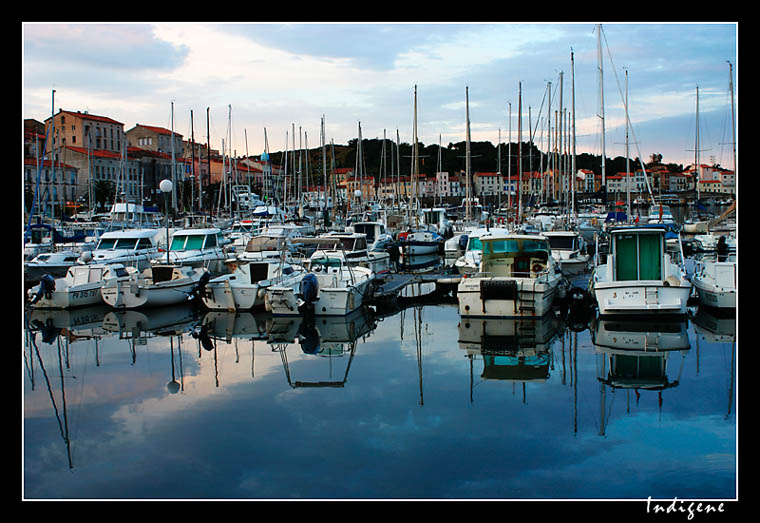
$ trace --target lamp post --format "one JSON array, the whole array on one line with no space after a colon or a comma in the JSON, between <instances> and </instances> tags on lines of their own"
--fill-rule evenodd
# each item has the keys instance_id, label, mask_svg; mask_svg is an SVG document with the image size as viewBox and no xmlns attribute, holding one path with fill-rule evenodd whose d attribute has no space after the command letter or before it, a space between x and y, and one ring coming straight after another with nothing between
<instances>
[{"instance_id":1,"label":"lamp post","mask_svg":"<svg viewBox=\"0 0 760 523\"><path fill-rule=\"evenodd\" d=\"M172 190L173 185L171 181L167 179L165 179L160 182L159 189L164 193L165 205L166 234L166 242L167 260L167 264L170 264L169 253L169 200L168 195Z\"/></svg>"}]
</instances>

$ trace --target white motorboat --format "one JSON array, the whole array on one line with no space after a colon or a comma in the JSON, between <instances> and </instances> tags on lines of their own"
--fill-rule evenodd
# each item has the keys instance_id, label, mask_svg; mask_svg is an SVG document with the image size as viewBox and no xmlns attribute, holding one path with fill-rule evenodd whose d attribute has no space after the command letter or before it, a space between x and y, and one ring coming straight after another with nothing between
<instances>
[{"instance_id":1,"label":"white motorboat","mask_svg":"<svg viewBox=\"0 0 760 523\"><path fill-rule=\"evenodd\" d=\"M38 281L43 275L48 274L56 278L64 277L70 267L74 266L79 258L80 252L72 250L63 250L59 251L39 254L31 260L24 263L24 268L25 280L30 281Z\"/></svg>"},{"instance_id":2,"label":"white motorboat","mask_svg":"<svg viewBox=\"0 0 760 523\"><path fill-rule=\"evenodd\" d=\"M399 232L397 236L398 244L401 250L401 254L405 256L412 256L426 254L438 253L444 242L443 236L436 232L429 230L420 229L418 230L411 230Z\"/></svg>"},{"instance_id":3,"label":"white motorboat","mask_svg":"<svg viewBox=\"0 0 760 523\"><path fill-rule=\"evenodd\" d=\"M700 305L721 309L735 309L738 286L738 280L737 263L733 255L723 261L719 261L715 258L711 259L703 259L697 262L692 281L697 293Z\"/></svg>"},{"instance_id":4,"label":"white motorboat","mask_svg":"<svg viewBox=\"0 0 760 523\"><path fill-rule=\"evenodd\" d=\"M287 262L297 246L299 245L300 239L306 236L306 227L290 223L287 224L280 223L276 224L271 224L262 230L260 234L253 236L248 242L244 251L237 255L238 260L243 261L260 261L264 259L280 259L284 253Z\"/></svg>"},{"instance_id":5,"label":"white motorboat","mask_svg":"<svg viewBox=\"0 0 760 523\"><path fill-rule=\"evenodd\" d=\"M161 256L152 263L167 263L175 265L187 265L195 268L202 267L206 268L213 273L221 272L225 258L225 254L221 245L221 230L217 228L193 228L189 229L179 229L175 231L171 240L168 256Z\"/></svg>"},{"instance_id":6,"label":"white motorboat","mask_svg":"<svg viewBox=\"0 0 760 523\"><path fill-rule=\"evenodd\" d=\"M502 234L481 236L482 250L479 272L463 277L457 288L460 316L505 317L542 316L549 312L560 289L560 284L563 278L551 253L551 249L547 238L541 235Z\"/></svg>"},{"instance_id":7,"label":"white motorboat","mask_svg":"<svg viewBox=\"0 0 760 523\"><path fill-rule=\"evenodd\" d=\"M205 283L211 278L206 269L187 266L167 265L155 264L141 272L136 272L127 280L119 280L106 282L100 290L104 301L113 308L122 309L129 309L141 307L152 307L177 304L189 301L195 293L200 291Z\"/></svg>"},{"instance_id":8,"label":"white motorboat","mask_svg":"<svg viewBox=\"0 0 760 523\"><path fill-rule=\"evenodd\" d=\"M375 277L374 272L366 267L348 265L339 257L311 259L310 272L302 276L291 284L270 287L266 295L265 308L274 315L301 315L306 311L312 310L316 316L344 316L361 307L365 296L370 290Z\"/></svg>"},{"instance_id":9,"label":"white motorboat","mask_svg":"<svg viewBox=\"0 0 760 523\"><path fill-rule=\"evenodd\" d=\"M159 229L133 229L105 232L101 236L97 246L94 250L82 252L78 263L119 263L136 267L141 270L149 266L151 261L161 255L158 248L159 236L163 232Z\"/></svg>"},{"instance_id":10,"label":"white motorboat","mask_svg":"<svg viewBox=\"0 0 760 523\"><path fill-rule=\"evenodd\" d=\"M597 265L590 280L590 284L597 302L600 316L615 315L657 313L686 314L687 301L691 291L691 283L686 276L682 253L672 254L667 252L665 240L666 227L653 227L621 227L610 230L610 250L605 263ZM674 260L673 256L680 257L678 261Z\"/></svg>"},{"instance_id":11,"label":"white motorboat","mask_svg":"<svg viewBox=\"0 0 760 523\"><path fill-rule=\"evenodd\" d=\"M312 259L335 258L341 258L346 265L366 267L372 270L376 276L382 277L390 273L391 265L391 257L387 251L369 251L366 234L357 232L332 232L310 239L303 239L302 246L316 245L316 249L309 255L309 259L303 263L309 268Z\"/></svg>"},{"instance_id":12,"label":"white motorboat","mask_svg":"<svg viewBox=\"0 0 760 523\"><path fill-rule=\"evenodd\" d=\"M242 262L233 259L227 261L229 273L210 280L199 295L206 307L212 310L224 310L228 311L249 310L259 306L263 307L266 290L273 285L286 285L300 276L304 273L304 269L299 266L277 261Z\"/></svg>"},{"instance_id":13,"label":"white motorboat","mask_svg":"<svg viewBox=\"0 0 760 523\"><path fill-rule=\"evenodd\" d=\"M37 308L52 308L63 309L103 304L103 299L101 295L101 288L107 283L118 281L129 281L131 275L136 273L137 269L119 264L91 264L87 265L74 265L69 268L65 277L55 279L48 275L43 276L39 284L29 289L27 293L29 297L31 306Z\"/></svg>"},{"instance_id":14,"label":"white motorboat","mask_svg":"<svg viewBox=\"0 0 760 523\"><path fill-rule=\"evenodd\" d=\"M707 232L704 234L694 234L693 239L694 243L697 250L703 252L713 252L717 250L718 244L718 237L713 234Z\"/></svg>"},{"instance_id":15,"label":"white motorboat","mask_svg":"<svg viewBox=\"0 0 760 523\"><path fill-rule=\"evenodd\" d=\"M442 207L434 207L421 209L422 218L422 222L428 229L436 232L443 237L447 237L451 235L453 231L451 221L447 218L446 209Z\"/></svg>"},{"instance_id":16,"label":"white motorboat","mask_svg":"<svg viewBox=\"0 0 760 523\"><path fill-rule=\"evenodd\" d=\"M547 231L542 234L548 238L552 255L557 263L558 263L563 274L568 275L575 275L584 273L590 268L590 257L586 252L583 238L576 231Z\"/></svg>"},{"instance_id":17,"label":"white motorboat","mask_svg":"<svg viewBox=\"0 0 760 523\"><path fill-rule=\"evenodd\" d=\"M393 243L393 239L390 233L388 233L384 223L377 221L354 222L353 227L354 232L366 234L367 250L372 251L380 251L389 249Z\"/></svg>"}]
</instances>

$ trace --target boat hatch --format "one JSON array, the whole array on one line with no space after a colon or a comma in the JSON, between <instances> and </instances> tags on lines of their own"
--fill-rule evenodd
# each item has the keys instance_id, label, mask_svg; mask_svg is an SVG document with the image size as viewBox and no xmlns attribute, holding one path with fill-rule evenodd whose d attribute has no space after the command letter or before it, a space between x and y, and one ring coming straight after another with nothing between
<instances>
[{"instance_id":1,"label":"boat hatch","mask_svg":"<svg viewBox=\"0 0 760 523\"><path fill-rule=\"evenodd\" d=\"M616 280L620 281L639 280L662 280L662 234L654 233L623 233L615 236L615 262Z\"/></svg>"},{"instance_id":2,"label":"boat hatch","mask_svg":"<svg viewBox=\"0 0 760 523\"><path fill-rule=\"evenodd\" d=\"M253 284L258 282L264 280L268 279L268 275L269 269L270 264L266 263L251 263L249 266L251 282Z\"/></svg>"},{"instance_id":3,"label":"boat hatch","mask_svg":"<svg viewBox=\"0 0 760 523\"><path fill-rule=\"evenodd\" d=\"M174 266L154 266L150 269L152 270L152 277L153 283L157 283L165 281L169 281L173 278Z\"/></svg>"}]
</instances>

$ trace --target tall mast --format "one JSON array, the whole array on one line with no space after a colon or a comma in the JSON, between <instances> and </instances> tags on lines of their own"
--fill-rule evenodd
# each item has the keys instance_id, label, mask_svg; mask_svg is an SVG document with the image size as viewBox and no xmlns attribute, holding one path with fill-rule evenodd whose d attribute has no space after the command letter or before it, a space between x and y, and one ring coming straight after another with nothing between
<instances>
[{"instance_id":1,"label":"tall mast","mask_svg":"<svg viewBox=\"0 0 760 523\"><path fill-rule=\"evenodd\" d=\"M699 156L699 89L696 85L696 120L695 143L695 160L694 162L695 166L696 180L697 198L699 201L700 195L700 190L699 185L700 179Z\"/></svg>"},{"instance_id":2,"label":"tall mast","mask_svg":"<svg viewBox=\"0 0 760 523\"><path fill-rule=\"evenodd\" d=\"M732 147L733 151L734 173L734 190L735 192L734 197L737 193L736 188L738 180L737 164L736 151L736 132L735 121L734 102L733 79L732 65L729 61L729 83L731 98L732 129L733 140Z\"/></svg>"},{"instance_id":3,"label":"tall mast","mask_svg":"<svg viewBox=\"0 0 760 523\"><path fill-rule=\"evenodd\" d=\"M572 109L572 152L571 175L572 213L575 214L575 192L576 170L576 143L575 110L574 72L574 58L572 48L571 49L571 61Z\"/></svg>"},{"instance_id":4,"label":"tall mast","mask_svg":"<svg viewBox=\"0 0 760 523\"><path fill-rule=\"evenodd\" d=\"M605 189L605 198L603 203L606 203L606 189L605 150L605 127L604 104L603 70L603 57L601 43L601 23L597 25L598 54L599 81L600 99L601 139L601 164L602 188Z\"/></svg>"},{"instance_id":5,"label":"tall mast","mask_svg":"<svg viewBox=\"0 0 760 523\"><path fill-rule=\"evenodd\" d=\"M470 208L471 204L470 200L471 172L471 167L470 163L471 159L470 152L470 130L469 107L468 87L466 87L466 193L465 198L466 208L466 224L471 220L471 212Z\"/></svg>"},{"instance_id":6,"label":"tall mast","mask_svg":"<svg viewBox=\"0 0 760 523\"><path fill-rule=\"evenodd\" d=\"M325 123L324 114L321 119L321 137L322 159L322 165L323 183L325 210L327 209L327 191L328 185L327 180L326 157L326 150Z\"/></svg>"},{"instance_id":7,"label":"tall mast","mask_svg":"<svg viewBox=\"0 0 760 523\"><path fill-rule=\"evenodd\" d=\"M522 115L521 113L522 109L521 102L521 82L519 82L518 107L518 218L517 222L518 224L522 223L522 156L521 151L522 147L521 120Z\"/></svg>"},{"instance_id":8,"label":"tall mast","mask_svg":"<svg viewBox=\"0 0 760 523\"><path fill-rule=\"evenodd\" d=\"M628 71L626 68L625 73L626 80L625 103L626 120L625 135L625 144L626 166L626 175L627 183L626 187L627 193L627 221L630 222L631 214L630 185L629 147L629 128L628 105Z\"/></svg>"},{"instance_id":9,"label":"tall mast","mask_svg":"<svg viewBox=\"0 0 760 523\"><path fill-rule=\"evenodd\" d=\"M209 186L211 183L211 177L210 156L210 138L209 115L209 107L207 107L207 170L209 178ZM213 210L213 200L210 203L210 210Z\"/></svg>"},{"instance_id":10,"label":"tall mast","mask_svg":"<svg viewBox=\"0 0 760 523\"><path fill-rule=\"evenodd\" d=\"M414 90L414 110L413 133L414 146L413 147L413 156L412 163L413 161L412 184L412 196L410 204L410 210L414 205L414 201L417 197L418 163L418 154L417 127L417 86L415 83ZM415 228L417 225L417 212L414 213L415 219Z\"/></svg>"},{"instance_id":11,"label":"tall mast","mask_svg":"<svg viewBox=\"0 0 760 523\"><path fill-rule=\"evenodd\" d=\"M508 106L509 120L508 124L509 134L508 157L508 180L507 184L508 192L508 213L512 205L511 192L511 145L512 141L511 130L512 117L511 110L511 102L508 102Z\"/></svg>"}]
</instances>

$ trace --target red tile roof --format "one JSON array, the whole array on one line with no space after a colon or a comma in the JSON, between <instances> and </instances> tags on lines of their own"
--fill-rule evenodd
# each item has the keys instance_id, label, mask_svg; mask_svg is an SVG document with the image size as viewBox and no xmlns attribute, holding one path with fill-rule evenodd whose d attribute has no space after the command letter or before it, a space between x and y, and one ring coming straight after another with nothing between
<instances>
[{"instance_id":1,"label":"red tile roof","mask_svg":"<svg viewBox=\"0 0 760 523\"><path fill-rule=\"evenodd\" d=\"M144 128L155 133L165 135L171 135L172 131L171 130L160 127L141 124L136 124L135 127L139 127ZM181 137L183 136L175 131L173 135Z\"/></svg>"},{"instance_id":2,"label":"red tile roof","mask_svg":"<svg viewBox=\"0 0 760 523\"><path fill-rule=\"evenodd\" d=\"M117 121L110 118L77 111L78 112L63 110L59 110L59 114L69 114L75 116L79 118L107 123L118 125L123 125L123 123ZM48 118L44 121L46 122L51 119Z\"/></svg>"}]
</instances>

